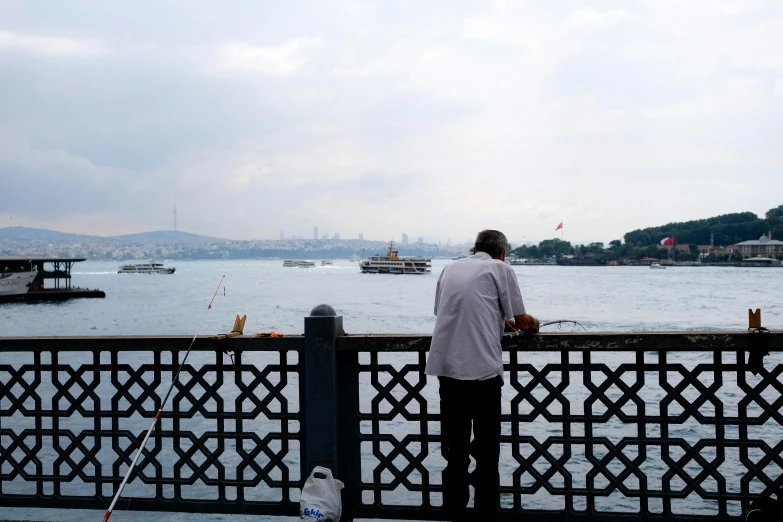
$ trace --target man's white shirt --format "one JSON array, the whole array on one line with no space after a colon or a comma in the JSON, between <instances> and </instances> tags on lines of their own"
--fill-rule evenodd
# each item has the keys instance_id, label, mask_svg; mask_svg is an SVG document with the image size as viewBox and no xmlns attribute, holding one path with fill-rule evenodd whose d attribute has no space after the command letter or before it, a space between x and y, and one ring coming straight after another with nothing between
<instances>
[{"instance_id":1,"label":"man's white shirt","mask_svg":"<svg viewBox=\"0 0 783 522\"><path fill-rule=\"evenodd\" d=\"M503 374L501 343L504 327L504 320L526 313L516 274L511 266L482 252L456 261L444 267L437 284L434 310L436 322L425 372L429 375L448 377L460 380L484 380Z\"/></svg>"}]
</instances>

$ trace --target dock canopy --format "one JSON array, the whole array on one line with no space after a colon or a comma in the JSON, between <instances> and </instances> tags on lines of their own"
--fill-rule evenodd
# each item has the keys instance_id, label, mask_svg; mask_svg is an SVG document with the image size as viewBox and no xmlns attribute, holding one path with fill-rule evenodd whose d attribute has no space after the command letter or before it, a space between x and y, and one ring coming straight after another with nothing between
<instances>
[{"instance_id":1,"label":"dock canopy","mask_svg":"<svg viewBox=\"0 0 783 522\"><path fill-rule=\"evenodd\" d=\"M70 282L71 276L71 269L75 263L85 261L85 258L38 257L9 256L11 257L0 257L0 272L9 272L28 271L32 268L39 272L32 284L31 293L44 289L43 280L48 279L54 279L54 289L61 288L60 280L66 280L62 288L69 290L71 286ZM46 263L52 264L52 270L46 270Z\"/></svg>"}]
</instances>

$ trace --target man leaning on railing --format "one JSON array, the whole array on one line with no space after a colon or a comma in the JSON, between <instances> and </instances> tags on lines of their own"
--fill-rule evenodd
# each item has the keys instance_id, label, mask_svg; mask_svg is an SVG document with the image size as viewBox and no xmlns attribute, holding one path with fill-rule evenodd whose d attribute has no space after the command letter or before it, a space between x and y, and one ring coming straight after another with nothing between
<instances>
[{"instance_id":1,"label":"man leaning on railing","mask_svg":"<svg viewBox=\"0 0 783 522\"><path fill-rule=\"evenodd\" d=\"M477 235L474 254L446 265L437 284L434 309L436 322L425 373L438 377L439 383L442 439L447 466L444 472L444 507L451 521L465 521L469 495L469 450L472 426L476 449L475 494L474 505L477 521L494 521L498 503L501 394L503 367L501 340L504 329L534 333L539 330L539 321L526 313L515 271L505 261L507 242L505 235L496 230L484 230Z\"/></svg>"}]
</instances>

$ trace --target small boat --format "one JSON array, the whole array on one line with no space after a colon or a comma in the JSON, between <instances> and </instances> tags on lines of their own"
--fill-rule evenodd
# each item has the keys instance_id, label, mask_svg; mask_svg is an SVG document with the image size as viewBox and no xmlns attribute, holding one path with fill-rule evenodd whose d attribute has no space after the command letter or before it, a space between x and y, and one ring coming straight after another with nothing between
<instances>
[{"instance_id":1,"label":"small boat","mask_svg":"<svg viewBox=\"0 0 783 522\"><path fill-rule=\"evenodd\" d=\"M362 258L355 253L351 256L350 261L353 262L360 262Z\"/></svg>"},{"instance_id":2,"label":"small boat","mask_svg":"<svg viewBox=\"0 0 783 522\"><path fill-rule=\"evenodd\" d=\"M517 259L519 258L510 260L510 264L516 266L523 265L527 264L527 259Z\"/></svg>"},{"instance_id":3,"label":"small boat","mask_svg":"<svg viewBox=\"0 0 783 522\"><path fill-rule=\"evenodd\" d=\"M321 266L333 266L333 261L331 260L322 260L321 262Z\"/></svg>"},{"instance_id":4,"label":"small boat","mask_svg":"<svg viewBox=\"0 0 783 522\"><path fill-rule=\"evenodd\" d=\"M123 274L175 274L175 267L165 267L162 263L158 263L151 261L150 263L138 264L124 265L119 268L118 273Z\"/></svg>"},{"instance_id":5,"label":"small boat","mask_svg":"<svg viewBox=\"0 0 783 522\"><path fill-rule=\"evenodd\" d=\"M300 261L297 261L297 267L302 268L311 268L316 266L315 262L310 260L304 260Z\"/></svg>"},{"instance_id":6,"label":"small boat","mask_svg":"<svg viewBox=\"0 0 783 522\"><path fill-rule=\"evenodd\" d=\"M297 261L291 260L284 260L283 266L286 267L296 267L297 265Z\"/></svg>"},{"instance_id":7,"label":"small boat","mask_svg":"<svg viewBox=\"0 0 783 522\"><path fill-rule=\"evenodd\" d=\"M665 269L666 267L657 262L654 262L650 264L650 268L653 269Z\"/></svg>"}]
</instances>

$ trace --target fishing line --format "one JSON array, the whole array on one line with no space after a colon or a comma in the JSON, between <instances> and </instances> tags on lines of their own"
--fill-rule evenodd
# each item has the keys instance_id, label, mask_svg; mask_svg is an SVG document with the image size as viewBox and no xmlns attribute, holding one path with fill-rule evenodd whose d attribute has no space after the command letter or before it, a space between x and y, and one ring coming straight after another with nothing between
<instances>
[{"instance_id":1,"label":"fishing line","mask_svg":"<svg viewBox=\"0 0 783 522\"><path fill-rule=\"evenodd\" d=\"M157 423L178 379L178 377L186 361L203 324L223 281L226 276L222 276L220 281L210 301L207 309L196 332L176 373L160 407L157 412L150 427L147 432L126 474L115 495L109 508L103 517L102 522L108 521L119 498L124 488L128 481L130 475L135 468L139 457L145 447L148 440Z\"/></svg>"}]
</instances>

